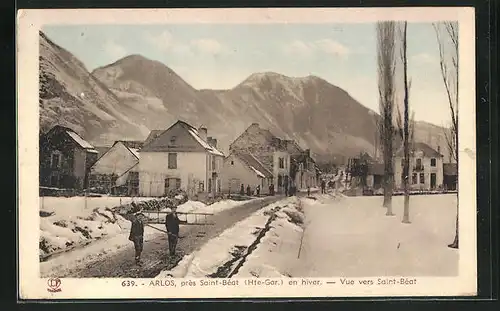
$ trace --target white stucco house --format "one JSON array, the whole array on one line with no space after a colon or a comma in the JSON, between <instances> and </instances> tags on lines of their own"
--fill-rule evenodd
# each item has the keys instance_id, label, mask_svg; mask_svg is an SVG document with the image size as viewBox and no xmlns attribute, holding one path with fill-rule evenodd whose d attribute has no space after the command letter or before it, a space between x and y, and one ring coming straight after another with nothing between
<instances>
[{"instance_id":1,"label":"white stucco house","mask_svg":"<svg viewBox=\"0 0 500 311\"><path fill-rule=\"evenodd\" d=\"M222 177L222 191L225 193L231 193L233 194L241 192L241 187L243 184L243 191L246 193L247 186L250 186L251 192L255 193L257 186L260 186L259 194L269 194L269 186L272 182L273 178L273 173L260 162L256 157L249 153L232 152L224 159L223 168L221 173Z\"/></svg>"},{"instance_id":2,"label":"white stucco house","mask_svg":"<svg viewBox=\"0 0 500 311\"><path fill-rule=\"evenodd\" d=\"M180 189L184 190L190 195L195 195L199 193L211 193L215 194L221 191L221 180L220 173L223 163L224 154L217 149L217 140L211 137L207 137L207 130L204 126L197 129L184 121L178 121L162 132L155 130L152 137L148 137L143 147L139 152L140 156L139 167L139 191L141 196L165 196L170 190Z\"/></svg>"},{"instance_id":3,"label":"white stucco house","mask_svg":"<svg viewBox=\"0 0 500 311\"><path fill-rule=\"evenodd\" d=\"M412 148L410 157L409 176L409 182L411 189L420 189L424 190L435 189L443 187L443 155L440 153L439 146L437 151L425 143L415 143ZM403 186L403 170L404 154L402 148L396 152L394 164L394 172L395 188L400 190Z\"/></svg>"}]
</instances>

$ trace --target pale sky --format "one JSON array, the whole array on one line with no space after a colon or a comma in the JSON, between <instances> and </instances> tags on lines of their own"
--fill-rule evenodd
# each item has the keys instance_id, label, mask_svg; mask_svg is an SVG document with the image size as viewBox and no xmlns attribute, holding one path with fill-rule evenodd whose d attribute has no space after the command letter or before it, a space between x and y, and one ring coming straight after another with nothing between
<instances>
[{"instance_id":1,"label":"pale sky","mask_svg":"<svg viewBox=\"0 0 500 311\"><path fill-rule=\"evenodd\" d=\"M164 63L196 89L227 89L236 86L252 73L271 71L294 77L316 75L345 90L363 105L378 111L378 101L375 24L323 24L279 24L197 25L193 24L143 25L108 25L50 26L42 29L50 39L72 53L83 62L89 71L111 63L127 55L136 54ZM418 24L408 23L408 36L409 74L412 81L410 104L415 113L415 119L446 127L450 119L446 94L440 72L437 40L431 24Z\"/></svg>"}]
</instances>

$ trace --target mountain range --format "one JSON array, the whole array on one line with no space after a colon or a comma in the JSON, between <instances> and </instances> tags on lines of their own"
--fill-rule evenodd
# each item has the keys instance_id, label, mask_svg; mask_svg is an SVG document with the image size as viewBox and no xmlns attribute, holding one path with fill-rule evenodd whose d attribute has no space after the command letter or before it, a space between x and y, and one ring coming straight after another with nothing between
<instances>
[{"instance_id":1,"label":"mountain range","mask_svg":"<svg viewBox=\"0 0 500 311\"><path fill-rule=\"evenodd\" d=\"M148 59L140 55L131 55L89 72L81 61L69 52L51 41L44 33L40 32L40 95L39 99L41 131L46 131L56 124L70 127L96 146L112 144L116 140L144 140L151 130L167 128L179 118L195 126L204 126L208 128L208 135L217 138L220 149L227 151L229 144L252 123L256 122L279 137L296 140L303 148L309 148L319 158L328 158L333 155L352 156L363 151L373 153L376 142L376 125L379 115L361 104L342 89L317 76L294 78L272 72L254 73L235 87L227 90L199 90L194 88L163 63ZM443 128L424 122L416 122L415 140L446 150Z\"/></svg>"}]
</instances>

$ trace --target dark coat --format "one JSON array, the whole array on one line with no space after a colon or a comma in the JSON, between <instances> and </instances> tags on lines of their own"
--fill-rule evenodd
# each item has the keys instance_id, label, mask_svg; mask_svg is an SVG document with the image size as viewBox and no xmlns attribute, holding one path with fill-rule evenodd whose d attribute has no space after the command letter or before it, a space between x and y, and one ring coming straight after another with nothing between
<instances>
[{"instance_id":1,"label":"dark coat","mask_svg":"<svg viewBox=\"0 0 500 311\"><path fill-rule=\"evenodd\" d=\"M142 220L138 217L134 217L131 221L132 222L131 227L130 235L129 236L129 240L133 240L133 239L138 237L142 237L144 233L144 224Z\"/></svg>"},{"instance_id":2,"label":"dark coat","mask_svg":"<svg viewBox=\"0 0 500 311\"><path fill-rule=\"evenodd\" d=\"M176 214L174 215L173 213L169 213L166 217L165 223L167 231L176 235L178 235L179 231L179 225L180 221Z\"/></svg>"}]
</instances>

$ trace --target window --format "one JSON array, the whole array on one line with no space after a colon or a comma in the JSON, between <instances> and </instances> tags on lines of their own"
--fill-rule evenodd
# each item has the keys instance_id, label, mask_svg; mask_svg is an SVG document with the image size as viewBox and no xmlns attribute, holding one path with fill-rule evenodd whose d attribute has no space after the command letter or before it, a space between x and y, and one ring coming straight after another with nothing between
<instances>
[{"instance_id":1,"label":"window","mask_svg":"<svg viewBox=\"0 0 500 311\"><path fill-rule=\"evenodd\" d=\"M435 158L431 158L431 165L432 167L436 167L436 159Z\"/></svg>"},{"instance_id":2,"label":"window","mask_svg":"<svg viewBox=\"0 0 500 311\"><path fill-rule=\"evenodd\" d=\"M170 143L173 145L175 145L176 141L176 136L172 136L170 139Z\"/></svg>"},{"instance_id":3,"label":"window","mask_svg":"<svg viewBox=\"0 0 500 311\"><path fill-rule=\"evenodd\" d=\"M204 192L204 182L200 182L199 185L199 192Z\"/></svg>"},{"instance_id":4,"label":"window","mask_svg":"<svg viewBox=\"0 0 500 311\"><path fill-rule=\"evenodd\" d=\"M212 165L211 169L214 170L216 170L216 157L212 155L211 158Z\"/></svg>"},{"instance_id":5,"label":"window","mask_svg":"<svg viewBox=\"0 0 500 311\"><path fill-rule=\"evenodd\" d=\"M212 180L210 177L208 180L208 192L211 192L212 190Z\"/></svg>"},{"instance_id":6,"label":"window","mask_svg":"<svg viewBox=\"0 0 500 311\"><path fill-rule=\"evenodd\" d=\"M171 169L177 169L177 153L169 153L168 156L168 168Z\"/></svg>"},{"instance_id":7,"label":"window","mask_svg":"<svg viewBox=\"0 0 500 311\"><path fill-rule=\"evenodd\" d=\"M279 158L279 168L284 168L284 158Z\"/></svg>"},{"instance_id":8,"label":"window","mask_svg":"<svg viewBox=\"0 0 500 311\"><path fill-rule=\"evenodd\" d=\"M279 175L278 178L278 187L282 187L283 183L283 179L281 175Z\"/></svg>"},{"instance_id":9,"label":"window","mask_svg":"<svg viewBox=\"0 0 500 311\"><path fill-rule=\"evenodd\" d=\"M51 168L59 168L60 166L60 162L61 156L58 152L51 154Z\"/></svg>"},{"instance_id":10,"label":"window","mask_svg":"<svg viewBox=\"0 0 500 311\"><path fill-rule=\"evenodd\" d=\"M417 184L417 174L415 173L413 173L412 178L412 184Z\"/></svg>"},{"instance_id":11,"label":"window","mask_svg":"<svg viewBox=\"0 0 500 311\"><path fill-rule=\"evenodd\" d=\"M176 181L175 187L177 188L175 189L180 189L181 187L181 180L182 179L178 178L174 181Z\"/></svg>"},{"instance_id":12,"label":"window","mask_svg":"<svg viewBox=\"0 0 500 311\"><path fill-rule=\"evenodd\" d=\"M234 165L234 161L231 161L231 165Z\"/></svg>"},{"instance_id":13,"label":"window","mask_svg":"<svg viewBox=\"0 0 500 311\"><path fill-rule=\"evenodd\" d=\"M425 182L424 173L420 173L419 180L420 178L420 184L425 184Z\"/></svg>"}]
</instances>

